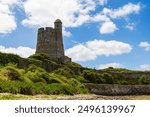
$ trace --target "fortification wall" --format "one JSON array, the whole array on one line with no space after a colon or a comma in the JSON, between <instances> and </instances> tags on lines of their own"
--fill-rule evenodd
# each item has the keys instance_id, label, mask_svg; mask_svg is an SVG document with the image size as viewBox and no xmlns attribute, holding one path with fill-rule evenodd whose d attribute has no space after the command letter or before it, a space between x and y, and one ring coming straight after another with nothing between
<instances>
[{"instance_id":1,"label":"fortification wall","mask_svg":"<svg viewBox=\"0 0 150 117\"><path fill-rule=\"evenodd\" d=\"M100 95L106 95L110 96L115 95L113 96L122 95L150 95L150 85L119 85L113 84L115 85L105 84L85 84L85 86L89 91L90 93Z\"/></svg>"},{"instance_id":2,"label":"fortification wall","mask_svg":"<svg viewBox=\"0 0 150 117\"><path fill-rule=\"evenodd\" d=\"M44 30L44 28L40 28L38 31L37 42L36 53L44 53L48 54L51 59L55 59L57 58L56 53L57 55L57 51L56 42L57 44L55 37L56 39L56 33L54 29L50 27L46 27Z\"/></svg>"},{"instance_id":3,"label":"fortification wall","mask_svg":"<svg viewBox=\"0 0 150 117\"><path fill-rule=\"evenodd\" d=\"M63 38L62 40L63 36L62 38L62 34L61 30L55 29L56 35L56 41L57 39L56 43L57 49L56 47L57 51L57 58L63 58L65 56L64 53Z\"/></svg>"},{"instance_id":4,"label":"fortification wall","mask_svg":"<svg viewBox=\"0 0 150 117\"><path fill-rule=\"evenodd\" d=\"M131 72L117 72L103 71L99 71L99 70L96 72L103 74L104 73L108 73L112 75L113 76L118 75L122 78L126 80L136 80L140 77L138 76L144 76L148 78L150 78L150 73L148 72L137 71L136 73L136 71L129 73Z\"/></svg>"},{"instance_id":5,"label":"fortification wall","mask_svg":"<svg viewBox=\"0 0 150 117\"><path fill-rule=\"evenodd\" d=\"M45 29L43 28L39 28L38 31L37 40L36 53L45 53L49 55L50 59L56 60L60 60L62 62L67 62L71 60L72 59L65 59L64 48L63 42L62 29L62 23L58 18L54 23L54 29L51 27L46 27Z\"/></svg>"},{"instance_id":6,"label":"fortification wall","mask_svg":"<svg viewBox=\"0 0 150 117\"><path fill-rule=\"evenodd\" d=\"M43 42L45 35L45 33L44 28L40 28L38 29L37 40L36 50L37 54L39 52L44 52L43 44L44 40Z\"/></svg>"}]
</instances>

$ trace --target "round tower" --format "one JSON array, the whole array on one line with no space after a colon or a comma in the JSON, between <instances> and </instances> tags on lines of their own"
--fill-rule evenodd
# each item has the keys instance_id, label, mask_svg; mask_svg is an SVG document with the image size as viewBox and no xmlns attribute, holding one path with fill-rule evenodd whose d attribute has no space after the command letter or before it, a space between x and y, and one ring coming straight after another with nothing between
<instances>
[{"instance_id":1,"label":"round tower","mask_svg":"<svg viewBox=\"0 0 150 117\"><path fill-rule=\"evenodd\" d=\"M56 46L56 57L59 59L63 59L64 57L64 49L63 42L62 29L62 23L60 19L58 19L54 22L55 32Z\"/></svg>"},{"instance_id":2,"label":"round tower","mask_svg":"<svg viewBox=\"0 0 150 117\"><path fill-rule=\"evenodd\" d=\"M58 20L55 20L54 24L54 28L58 30L62 31L62 23L60 19L56 19Z\"/></svg>"},{"instance_id":3,"label":"round tower","mask_svg":"<svg viewBox=\"0 0 150 117\"><path fill-rule=\"evenodd\" d=\"M44 48L43 50L44 46L43 48L44 44L44 39L45 35L44 32L44 28L43 27L38 29L37 39L36 52L36 53L40 52L44 52Z\"/></svg>"}]
</instances>

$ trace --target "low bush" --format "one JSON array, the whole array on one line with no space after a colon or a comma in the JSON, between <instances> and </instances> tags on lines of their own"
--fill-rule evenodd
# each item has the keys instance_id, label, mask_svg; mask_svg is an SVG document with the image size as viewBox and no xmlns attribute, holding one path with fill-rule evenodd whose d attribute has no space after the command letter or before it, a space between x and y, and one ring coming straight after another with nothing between
<instances>
[{"instance_id":1,"label":"low bush","mask_svg":"<svg viewBox=\"0 0 150 117\"><path fill-rule=\"evenodd\" d=\"M73 73L73 69L72 71L71 69L67 67L62 67L64 68L61 68L57 70L54 71L55 74L58 74L64 76L68 78L76 78L76 76L74 72Z\"/></svg>"},{"instance_id":2,"label":"low bush","mask_svg":"<svg viewBox=\"0 0 150 117\"><path fill-rule=\"evenodd\" d=\"M12 54L2 53L0 51L0 65L3 65L4 66L8 64L9 63L19 64L21 60L21 57L17 55Z\"/></svg>"},{"instance_id":3,"label":"low bush","mask_svg":"<svg viewBox=\"0 0 150 117\"><path fill-rule=\"evenodd\" d=\"M56 62L51 60L47 54L43 53L37 53L35 54L30 56L29 59L30 60L38 60L44 62L56 64Z\"/></svg>"},{"instance_id":4,"label":"low bush","mask_svg":"<svg viewBox=\"0 0 150 117\"><path fill-rule=\"evenodd\" d=\"M73 79L70 79L69 84L70 86L71 84L72 88L73 86L76 91L76 94L84 93L82 94L87 93L88 93L87 88L86 90L85 86L75 79L71 78Z\"/></svg>"},{"instance_id":5,"label":"low bush","mask_svg":"<svg viewBox=\"0 0 150 117\"><path fill-rule=\"evenodd\" d=\"M12 81L0 80L0 93L7 93L5 92L9 93L18 94L16 93L28 95L43 94L53 95L60 94L72 95L76 94L80 92L81 93L86 93L86 90L84 88L80 87L81 90L82 89L82 91L80 90L79 91L76 89L80 89L79 88L73 87L72 85L66 84L56 84L58 83L49 84L33 83L18 82Z\"/></svg>"},{"instance_id":6,"label":"low bush","mask_svg":"<svg viewBox=\"0 0 150 117\"><path fill-rule=\"evenodd\" d=\"M25 71L23 69L19 69L14 65L12 64L10 64L5 67L3 68L7 70L8 80L20 81L24 81L23 74L24 76Z\"/></svg>"},{"instance_id":7,"label":"low bush","mask_svg":"<svg viewBox=\"0 0 150 117\"><path fill-rule=\"evenodd\" d=\"M29 63L35 65L39 67L42 67L42 62L43 61L32 58L27 59L29 60Z\"/></svg>"},{"instance_id":8,"label":"low bush","mask_svg":"<svg viewBox=\"0 0 150 117\"><path fill-rule=\"evenodd\" d=\"M67 62L63 64L65 64L65 65L73 67L83 67L81 65L74 62Z\"/></svg>"},{"instance_id":9,"label":"low bush","mask_svg":"<svg viewBox=\"0 0 150 117\"><path fill-rule=\"evenodd\" d=\"M105 79L105 83L108 84L113 84L114 83L114 79L112 75L108 73L104 73L103 75L103 79Z\"/></svg>"},{"instance_id":10,"label":"low bush","mask_svg":"<svg viewBox=\"0 0 150 117\"><path fill-rule=\"evenodd\" d=\"M148 78L143 75L141 76L140 76L138 80L139 84L150 84L150 78Z\"/></svg>"},{"instance_id":11,"label":"low bush","mask_svg":"<svg viewBox=\"0 0 150 117\"><path fill-rule=\"evenodd\" d=\"M107 73L100 73L102 74L93 71L91 70L84 70L83 72L83 76L87 81L88 79L89 83L96 83L103 84L101 83L105 84L103 83L108 84L113 84L114 82L114 78L111 74Z\"/></svg>"}]
</instances>

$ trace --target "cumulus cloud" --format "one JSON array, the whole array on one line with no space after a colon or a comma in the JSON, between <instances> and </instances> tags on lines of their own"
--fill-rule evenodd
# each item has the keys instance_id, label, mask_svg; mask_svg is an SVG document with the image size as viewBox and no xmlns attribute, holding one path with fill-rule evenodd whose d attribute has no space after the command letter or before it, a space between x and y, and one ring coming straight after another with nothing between
<instances>
[{"instance_id":1,"label":"cumulus cloud","mask_svg":"<svg viewBox=\"0 0 150 117\"><path fill-rule=\"evenodd\" d=\"M71 32L67 31L63 28L63 32L62 30L63 34L63 36L70 37L72 35Z\"/></svg>"},{"instance_id":2,"label":"cumulus cloud","mask_svg":"<svg viewBox=\"0 0 150 117\"><path fill-rule=\"evenodd\" d=\"M135 13L135 14L139 13L139 12L141 9L141 4L139 3L136 4L130 3L127 4L117 9L113 9L105 8L103 9L102 13L114 19L128 16L129 15Z\"/></svg>"},{"instance_id":3,"label":"cumulus cloud","mask_svg":"<svg viewBox=\"0 0 150 117\"><path fill-rule=\"evenodd\" d=\"M140 66L140 70L150 70L150 65L146 64L144 64Z\"/></svg>"},{"instance_id":4,"label":"cumulus cloud","mask_svg":"<svg viewBox=\"0 0 150 117\"><path fill-rule=\"evenodd\" d=\"M100 5L104 5L107 4L107 0L99 0Z\"/></svg>"},{"instance_id":5,"label":"cumulus cloud","mask_svg":"<svg viewBox=\"0 0 150 117\"><path fill-rule=\"evenodd\" d=\"M38 3L37 0L26 0L23 4L23 8L24 8L26 15L27 13L27 18L22 21L22 24L28 26L44 26L53 24L54 20L58 18L59 18L62 20L63 20L64 27L75 27L80 26L84 23L87 22L90 16L89 15L90 11L94 11L96 7L96 3L92 0L71 0L52 0L54 1L46 0L38 0Z\"/></svg>"},{"instance_id":6,"label":"cumulus cloud","mask_svg":"<svg viewBox=\"0 0 150 117\"><path fill-rule=\"evenodd\" d=\"M25 26L30 26L28 27L37 26L52 26L53 23L55 19L60 18L63 22L65 29L68 27L77 27L81 26L86 23L90 23L95 22L102 23L100 30L101 29L106 29L109 25L111 30L107 31L110 33L116 31L117 27L110 19L110 18L114 19L127 16L133 13L137 13L139 12L141 8L141 4L139 3L135 4L129 3L117 9L113 9L105 8L101 11L98 13L94 13L99 5L104 5L109 1L105 0L58 0L52 0L54 1L46 0L36 0L27 0L23 2L23 8L25 12L27 17L22 21L22 24Z\"/></svg>"},{"instance_id":7,"label":"cumulus cloud","mask_svg":"<svg viewBox=\"0 0 150 117\"><path fill-rule=\"evenodd\" d=\"M139 3L135 4L131 3L129 3L125 5L121 7L120 7L117 9L115 9L103 8L103 10L91 18L91 21L96 22L100 22L103 24L100 27L100 33L103 34L109 34L114 32L118 29L116 25L112 20L125 17L131 14L135 13L135 14L139 13L139 12L141 9L141 4ZM134 30L135 26L135 24L133 23L128 23L125 28L129 29L130 30Z\"/></svg>"},{"instance_id":8,"label":"cumulus cloud","mask_svg":"<svg viewBox=\"0 0 150 117\"><path fill-rule=\"evenodd\" d=\"M1 3L4 4L10 5L14 4L18 4L19 0L0 0Z\"/></svg>"},{"instance_id":9,"label":"cumulus cloud","mask_svg":"<svg viewBox=\"0 0 150 117\"><path fill-rule=\"evenodd\" d=\"M111 21L110 18L105 15L104 15L100 13L98 14L94 15L96 16L91 17L90 21L93 22L107 22Z\"/></svg>"},{"instance_id":10,"label":"cumulus cloud","mask_svg":"<svg viewBox=\"0 0 150 117\"><path fill-rule=\"evenodd\" d=\"M89 41L85 43L82 44L78 44L76 45L71 48L67 49L65 53L67 53L65 54L73 59L73 61L85 61L94 60L99 56L106 56L119 55L127 53L130 53L132 49L131 45L129 45L129 44L113 40L111 41L97 40L96 38L95 40Z\"/></svg>"},{"instance_id":11,"label":"cumulus cloud","mask_svg":"<svg viewBox=\"0 0 150 117\"><path fill-rule=\"evenodd\" d=\"M128 23L125 27L125 28L130 30L133 31L134 30L136 25L134 24L136 23Z\"/></svg>"},{"instance_id":12,"label":"cumulus cloud","mask_svg":"<svg viewBox=\"0 0 150 117\"><path fill-rule=\"evenodd\" d=\"M142 42L138 45L142 48L144 48L145 51L149 51L150 49L150 43L148 42Z\"/></svg>"},{"instance_id":13,"label":"cumulus cloud","mask_svg":"<svg viewBox=\"0 0 150 117\"><path fill-rule=\"evenodd\" d=\"M98 69L103 69L111 67L116 68L122 68L124 66L122 64L114 62L114 63L101 64Z\"/></svg>"},{"instance_id":14,"label":"cumulus cloud","mask_svg":"<svg viewBox=\"0 0 150 117\"><path fill-rule=\"evenodd\" d=\"M103 34L107 34L115 32L118 28L117 27L113 22L109 21L110 22L104 22L100 28L100 33Z\"/></svg>"},{"instance_id":15,"label":"cumulus cloud","mask_svg":"<svg viewBox=\"0 0 150 117\"><path fill-rule=\"evenodd\" d=\"M0 34L5 34L10 33L14 30L16 29L17 25L16 26L16 21L15 17L11 8L16 4L18 4L18 0L0 0Z\"/></svg>"},{"instance_id":16,"label":"cumulus cloud","mask_svg":"<svg viewBox=\"0 0 150 117\"><path fill-rule=\"evenodd\" d=\"M136 4L130 3L116 9L103 8L98 14L97 9L98 7L107 4L108 0L52 0L38 0L38 3L37 0L0 0L0 15L1 19L0 26L0 33L9 33L16 29L17 25L16 24L16 19L11 7L14 7L14 5L18 5L19 7L23 9L26 15L26 18L22 20L22 24L25 26L30 27L39 27L52 26L54 21L59 18L63 21L64 33L65 36L69 36L72 34L69 32L65 30L69 27L77 27L81 26L86 23L91 23L96 22L102 24L100 28L101 30L103 29L107 29L108 26L110 26L111 32L110 30L107 32L112 33L116 31L117 25L111 20L127 16L133 13L139 13L139 12L141 8L141 4L139 3ZM108 34L106 33L101 33L104 34Z\"/></svg>"},{"instance_id":17,"label":"cumulus cloud","mask_svg":"<svg viewBox=\"0 0 150 117\"><path fill-rule=\"evenodd\" d=\"M11 53L16 54L24 58L26 58L35 53L35 49L34 49L27 47L20 46L16 48L12 48L12 47L7 48L4 46L0 46L0 52L9 53Z\"/></svg>"}]
</instances>

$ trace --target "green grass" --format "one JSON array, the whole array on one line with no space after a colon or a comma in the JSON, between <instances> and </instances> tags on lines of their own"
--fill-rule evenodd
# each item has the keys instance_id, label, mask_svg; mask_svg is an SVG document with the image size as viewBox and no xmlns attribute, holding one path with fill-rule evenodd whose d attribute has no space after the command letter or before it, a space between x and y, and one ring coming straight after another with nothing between
<instances>
[{"instance_id":1,"label":"green grass","mask_svg":"<svg viewBox=\"0 0 150 117\"><path fill-rule=\"evenodd\" d=\"M55 99L61 96L64 96L62 95L37 95L33 96L29 95L15 94L5 93L0 93L0 100L25 100L23 99L27 100L36 99L38 100L43 99Z\"/></svg>"},{"instance_id":2,"label":"green grass","mask_svg":"<svg viewBox=\"0 0 150 117\"><path fill-rule=\"evenodd\" d=\"M73 62L62 63L62 62L54 60L51 60L48 55L42 53L38 53L33 55L26 59L26 61L22 58L17 55L2 53L0 53L0 93L11 93L16 94L35 95L39 94L52 95L58 95L62 94L69 95L84 94L88 93L87 89L85 88L83 84L85 83L104 84L116 84L127 85L150 84L150 78L145 74L149 74L150 72L146 71L145 72L135 71L119 68L112 68L112 67L102 70L98 70L89 68L85 68L78 64ZM125 74L135 73L139 73L139 72L144 74L145 75L140 75L135 79L131 79L126 77ZM56 70L49 72L47 68L51 67ZM22 62L24 61L25 63Z\"/></svg>"}]
</instances>

